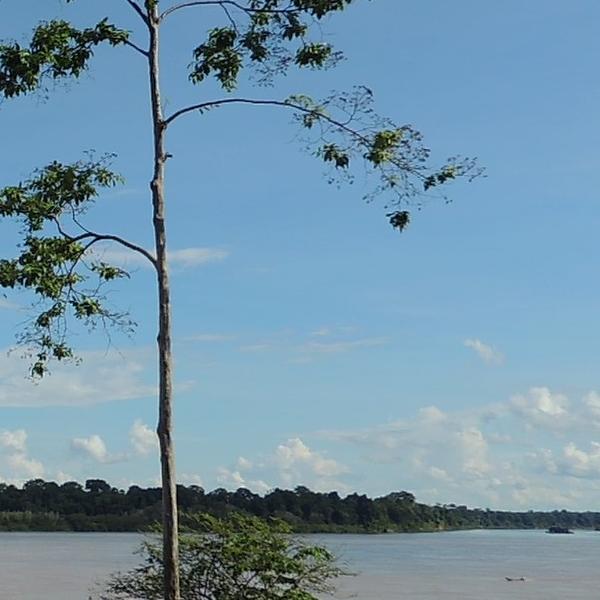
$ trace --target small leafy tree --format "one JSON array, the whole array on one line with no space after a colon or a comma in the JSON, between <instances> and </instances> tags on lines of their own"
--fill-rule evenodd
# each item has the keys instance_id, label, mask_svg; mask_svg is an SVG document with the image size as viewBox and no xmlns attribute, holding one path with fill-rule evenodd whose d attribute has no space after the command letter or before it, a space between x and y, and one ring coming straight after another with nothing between
<instances>
[{"instance_id":1,"label":"small leafy tree","mask_svg":"<svg viewBox=\"0 0 600 600\"><path fill-rule=\"evenodd\" d=\"M316 600L316 595L332 592L334 579L343 574L330 551L323 547L308 544L292 536L288 527L280 522L268 523L257 518L234 513L222 520L208 515L196 516L193 523L194 533L181 534L179 568L182 599L191 600ZM130 572L114 574L100 595L101 600L161 600L163 593L163 575L164 565L161 547L150 541L143 544L140 553L143 557L143 564Z\"/></svg>"},{"instance_id":2,"label":"small leafy tree","mask_svg":"<svg viewBox=\"0 0 600 600\"><path fill-rule=\"evenodd\" d=\"M374 183L367 198L383 195L388 197L386 214L392 226L401 231L408 225L414 198L457 177L477 175L477 168L473 160L454 158L436 169L429 164L430 151L424 146L419 132L409 125L399 125L374 113L372 91L362 86L318 100L301 93L285 98L236 94L241 74L248 72L256 84L273 83L277 76L292 69L321 69L336 65L342 54L321 37L319 22L346 8L356 0L202 0L175 2L152 0L123 0L141 21L144 40L134 40L131 33L106 19L81 30L65 20L44 21L35 28L28 47L12 41L0 45L0 96L11 99L45 88L51 82L78 77L86 71L98 45L125 47L142 56L148 74L153 144L149 201L155 244L151 251L111 232L97 231L86 219L86 211L104 190L119 183L121 178L110 170L109 160L90 157L72 165L55 161L34 173L28 181L0 189L0 216L20 222L22 239L17 256L0 260L0 287L29 289L37 296L36 314L19 339L33 352L32 376L43 377L49 361L72 359L73 351L68 339L68 319L81 321L92 327L101 324L131 328L133 324L128 315L110 308L104 292L106 282L129 276L123 269L94 258L93 249L99 242L119 244L146 258L155 270L158 295L158 314L159 436L163 497L163 523L164 597L168 600L179 600L176 486L172 420L173 382L171 328L171 295L167 257L165 174L168 159L167 135L172 126L188 116L202 114L218 108L269 108L289 111L304 132L307 146L329 169L330 181L351 180L361 166ZM224 95L178 108L167 114L162 102L160 49L162 25L171 17L186 10L198 17L217 7L223 19L208 27L206 35L192 50L187 80L196 86L213 77Z\"/></svg>"}]
</instances>

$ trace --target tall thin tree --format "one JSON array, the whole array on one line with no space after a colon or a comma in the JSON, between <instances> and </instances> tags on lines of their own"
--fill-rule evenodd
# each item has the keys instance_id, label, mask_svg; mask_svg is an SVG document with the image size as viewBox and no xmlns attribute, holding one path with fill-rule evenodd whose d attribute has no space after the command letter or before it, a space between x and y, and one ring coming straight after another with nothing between
<instances>
[{"instance_id":1,"label":"tall thin tree","mask_svg":"<svg viewBox=\"0 0 600 600\"><path fill-rule=\"evenodd\" d=\"M126 46L144 58L148 73L154 146L150 197L155 246L153 252L112 232L97 232L84 223L85 211L103 189L118 184L121 178L110 169L110 158L88 158L70 165L56 161L35 172L28 181L0 189L0 216L21 223L23 237L18 256L0 260L0 287L30 289L38 298L35 315L18 339L33 352L32 376L43 377L50 359L67 360L75 355L68 341L67 317L71 315L92 326L99 322L129 328L133 325L126 314L108 308L103 284L129 275L120 267L99 260L92 250L100 242L118 244L142 255L156 271L158 298L158 338L159 420L157 429L160 445L163 496L164 600L179 600L177 500L173 435L173 381L171 307L165 212L165 166L170 157L165 140L170 127L187 115L201 114L218 107L269 107L289 111L302 128L314 154L325 162L333 179L352 179L355 165L365 167L366 177L376 177L370 196L388 195L387 216L392 226L401 231L409 222L412 200L435 187L461 176L474 177L479 171L474 160L454 158L437 168L429 166L429 150L423 145L420 133L408 125L399 126L374 113L372 92L364 86L317 101L301 93L287 98L236 95L237 83L244 70L249 70L257 83L271 82L277 75L292 68L323 69L334 65L342 56L320 34L319 22L351 5L354 0L197 0L169 4L155 0L123 0L141 20L146 41L136 41L131 33L105 19L83 30L62 19L38 24L27 47L14 42L0 44L0 92L6 99L24 95L45 87L49 81L79 77L87 68L97 45ZM205 39L193 49L188 79L195 86L214 76L226 95L183 106L166 115L161 97L160 56L161 27L167 19L182 11L199 11L220 8L222 23L211 21Z\"/></svg>"}]
</instances>

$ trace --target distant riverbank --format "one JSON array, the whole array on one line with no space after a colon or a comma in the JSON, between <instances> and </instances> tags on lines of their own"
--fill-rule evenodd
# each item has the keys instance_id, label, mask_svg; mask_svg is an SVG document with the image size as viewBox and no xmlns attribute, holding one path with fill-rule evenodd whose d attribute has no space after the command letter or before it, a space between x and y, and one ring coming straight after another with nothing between
<instances>
[{"instance_id":1,"label":"distant riverbank","mask_svg":"<svg viewBox=\"0 0 600 600\"><path fill-rule=\"evenodd\" d=\"M191 522L190 516L199 512L222 516L234 510L266 518L276 518L287 522L297 533L364 533L449 531L475 529L547 529L552 526L574 529L593 529L600 526L600 512L538 511L516 512L474 508L452 504L432 506L418 502L411 492L399 491L375 499L355 493L341 496L335 491L326 493L314 492L303 486L290 490L276 489L262 496L243 488L231 492L221 488L208 492L198 486L178 486L178 497L183 525ZM148 530L161 520L161 489L132 486L125 490L116 488L101 479L89 479L84 484L69 482L62 484L35 479L20 487L0 483L0 531L140 532Z\"/></svg>"}]
</instances>

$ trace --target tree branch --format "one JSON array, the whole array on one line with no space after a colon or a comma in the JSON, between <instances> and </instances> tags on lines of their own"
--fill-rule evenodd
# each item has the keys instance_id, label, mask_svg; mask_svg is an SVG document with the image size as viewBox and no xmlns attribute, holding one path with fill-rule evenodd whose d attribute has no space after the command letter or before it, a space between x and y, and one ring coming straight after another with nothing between
<instances>
[{"instance_id":1,"label":"tree branch","mask_svg":"<svg viewBox=\"0 0 600 600\"><path fill-rule=\"evenodd\" d=\"M107 234L99 234L92 232L88 232L90 233L82 234L73 239L77 241L85 239L93 238L93 243L100 241L112 241L142 255L156 268L157 265L155 257L148 251L144 248L115 235Z\"/></svg>"},{"instance_id":2,"label":"tree branch","mask_svg":"<svg viewBox=\"0 0 600 600\"><path fill-rule=\"evenodd\" d=\"M182 9L197 6L212 6L217 5L222 7L231 6L240 10L249 15L253 13L286 14L300 12L300 9L294 8L293 7L281 9L256 9L245 6L234 0L193 0L175 5L167 9L160 15L159 19L162 20L171 14Z\"/></svg>"},{"instance_id":3,"label":"tree branch","mask_svg":"<svg viewBox=\"0 0 600 600\"><path fill-rule=\"evenodd\" d=\"M320 119L344 131L362 143L369 144L369 139L347 125L325 114L319 113L313 109L288 101L278 100L267 100L243 98L226 98L218 100L200 103L186 107L177 111L164 120L164 124L167 126L180 117L191 112L206 110L216 107L229 104L242 104L264 106L274 106L288 108L306 114L315 115Z\"/></svg>"},{"instance_id":4,"label":"tree branch","mask_svg":"<svg viewBox=\"0 0 600 600\"><path fill-rule=\"evenodd\" d=\"M224 3L221 7L223 10L226 16L230 22L233 28L239 36L239 31L235 20L232 16L228 8Z\"/></svg>"},{"instance_id":5,"label":"tree branch","mask_svg":"<svg viewBox=\"0 0 600 600\"><path fill-rule=\"evenodd\" d=\"M132 48L142 55L147 58L149 55L148 51L145 50L129 40L127 40L123 43L128 46Z\"/></svg>"},{"instance_id":6,"label":"tree branch","mask_svg":"<svg viewBox=\"0 0 600 600\"><path fill-rule=\"evenodd\" d=\"M125 0L140 17L144 22L147 26L149 23L148 17L142 8L136 1L132 0Z\"/></svg>"},{"instance_id":7,"label":"tree branch","mask_svg":"<svg viewBox=\"0 0 600 600\"><path fill-rule=\"evenodd\" d=\"M329 124L340 131L345 133L361 145L367 148L371 147L372 141L370 138L349 126L346 122L338 120L313 108L307 107L292 101L278 100L268 100L245 98L227 98L200 103L183 108L175 112L165 119L164 124L167 127L178 118L186 114L196 111L208 110L215 107L232 104L241 104L259 106L270 106L286 108L304 114L314 116L316 120L319 120ZM406 172L411 174L424 181L427 177L408 163L397 159L389 159L390 163Z\"/></svg>"},{"instance_id":8,"label":"tree branch","mask_svg":"<svg viewBox=\"0 0 600 600\"><path fill-rule=\"evenodd\" d=\"M100 241L112 241L142 255L156 268L156 259L151 253L144 248L115 235L107 234L99 234L92 232L85 234L81 234L77 239L81 240L90 238L94 239L93 243Z\"/></svg>"},{"instance_id":9,"label":"tree branch","mask_svg":"<svg viewBox=\"0 0 600 600\"><path fill-rule=\"evenodd\" d=\"M78 242L84 240L92 240L86 247L86 249L98 241L112 241L140 254L150 261L152 265L156 268L156 259L151 253L144 248L116 235L108 234L101 234L91 231L84 227L76 220L76 224L84 230L84 233L74 236L67 233L62 227L58 219L54 219L54 221L60 234L64 237L73 242Z\"/></svg>"}]
</instances>

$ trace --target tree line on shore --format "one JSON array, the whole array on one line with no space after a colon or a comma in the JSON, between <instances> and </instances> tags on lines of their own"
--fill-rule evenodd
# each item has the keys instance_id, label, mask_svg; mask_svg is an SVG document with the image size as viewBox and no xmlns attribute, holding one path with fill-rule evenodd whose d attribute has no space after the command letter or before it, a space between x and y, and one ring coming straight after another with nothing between
<instances>
[{"instance_id":1,"label":"tree line on shore","mask_svg":"<svg viewBox=\"0 0 600 600\"><path fill-rule=\"evenodd\" d=\"M356 493L341 496L336 492L314 492L300 485L293 490L275 489L262 496L242 487L232 492L221 487L209 492L196 485L177 485L181 524L190 525L198 513L207 513L217 517L224 517L234 512L265 518L276 518L286 522L295 532L349 532L366 533L432 531L477 528L512 528L525 529L558 526L569 528L599 528L600 512L571 512L567 510L514 512L475 508L455 504L429 505L417 502L414 495L407 491L394 492L373 499ZM83 484L73 481L61 484L34 478L20 487L0 482L0 531L146 531L161 520L161 489L132 486L126 490L118 489L101 479L89 479Z\"/></svg>"}]
</instances>

